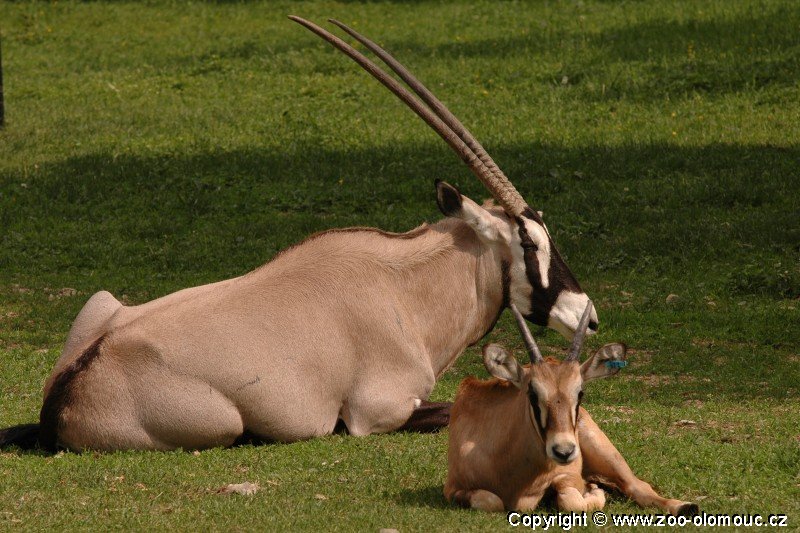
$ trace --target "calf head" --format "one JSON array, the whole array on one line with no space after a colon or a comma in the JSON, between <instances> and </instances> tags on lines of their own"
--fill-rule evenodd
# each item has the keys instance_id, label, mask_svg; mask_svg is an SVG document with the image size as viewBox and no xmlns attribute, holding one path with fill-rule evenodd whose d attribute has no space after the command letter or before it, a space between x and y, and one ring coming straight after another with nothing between
<instances>
[{"instance_id":1,"label":"calf head","mask_svg":"<svg viewBox=\"0 0 800 533\"><path fill-rule=\"evenodd\" d=\"M532 361L529 367L521 367L514 357L499 345L491 344L484 347L483 352L484 363L488 371L497 378L507 381L527 394L521 396L527 403L531 422L548 457L559 464L568 464L580 456L580 450L576 437L576 429L579 417L579 408L583 395L583 384L587 381L616 374L625 361L626 347L619 343L606 344L580 365L579 354L592 312L591 300L583 312L569 353L563 362L544 360L527 326L524 318L515 305L511 306Z\"/></svg>"}]
</instances>

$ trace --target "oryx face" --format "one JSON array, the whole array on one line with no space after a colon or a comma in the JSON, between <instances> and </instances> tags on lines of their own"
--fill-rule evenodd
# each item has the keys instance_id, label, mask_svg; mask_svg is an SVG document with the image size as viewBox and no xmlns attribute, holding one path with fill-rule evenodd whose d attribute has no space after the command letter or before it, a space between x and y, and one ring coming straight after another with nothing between
<instances>
[{"instance_id":1,"label":"oryx face","mask_svg":"<svg viewBox=\"0 0 800 533\"><path fill-rule=\"evenodd\" d=\"M515 221L510 246L513 259L510 275L511 280L510 299L517 306L527 319L535 324L549 327L558 331L570 340L588 301L587 296L562 258L551 237L540 214L528 208ZM597 316L594 310L588 328L593 332L597 330Z\"/></svg>"},{"instance_id":2,"label":"oryx face","mask_svg":"<svg viewBox=\"0 0 800 533\"><path fill-rule=\"evenodd\" d=\"M539 213L527 208L517 217L509 216L501 207L481 206L460 194L456 188L444 182L437 182L437 201L442 212L446 215L460 218L470 225L485 244L502 250L508 264L508 293L509 303L515 304L525 317L534 324L551 327L571 340L589 299L560 255ZM588 328L593 332L597 330L597 315L593 309Z\"/></svg>"}]
</instances>

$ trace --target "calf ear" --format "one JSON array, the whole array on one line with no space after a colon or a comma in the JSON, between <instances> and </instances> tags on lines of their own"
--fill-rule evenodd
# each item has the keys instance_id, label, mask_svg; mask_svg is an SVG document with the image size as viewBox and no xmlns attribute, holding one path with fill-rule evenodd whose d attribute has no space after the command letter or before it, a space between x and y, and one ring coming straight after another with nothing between
<instances>
[{"instance_id":1,"label":"calf ear","mask_svg":"<svg viewBox=\"0 0 800 533\"><path fill-rule=\"evenodd\" d=\"M484 364L491 375L501 380L508 381L521 390L523 386L524 371L517 362L515 358L502 347L496 344L490 344L483 347L483 356Z\"/></svg>"},{"instance_id":2,"label":"calf ear","mask_svg":"<svg viewBox=\"0 0 800 533\"><path fill-rule=\"evenodd\" d=\"M618 372L623 367L627 365L626 356L627 347L621 343L611 343L605 345L586 360L581 366L581 373L583 381L588 381L593 379L612 376Z\"/></svg>"}]
</instances>

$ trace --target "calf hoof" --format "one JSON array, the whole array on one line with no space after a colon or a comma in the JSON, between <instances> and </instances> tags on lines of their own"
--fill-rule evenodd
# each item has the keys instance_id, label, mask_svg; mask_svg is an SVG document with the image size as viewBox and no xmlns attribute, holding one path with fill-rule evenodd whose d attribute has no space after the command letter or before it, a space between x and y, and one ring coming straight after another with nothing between
<instances>
[{"instance_id":1,"label":"calf hoof","mask_svg":"<svg viewBox=\"0 0 800 533\"><path fill-rule=\"evenodd\" d=\"M676 511L676 516L686 516L688 517L698 515L700 511L698 505L694 503L687 502L682 504Z\"/></svg>"}]
</instances>

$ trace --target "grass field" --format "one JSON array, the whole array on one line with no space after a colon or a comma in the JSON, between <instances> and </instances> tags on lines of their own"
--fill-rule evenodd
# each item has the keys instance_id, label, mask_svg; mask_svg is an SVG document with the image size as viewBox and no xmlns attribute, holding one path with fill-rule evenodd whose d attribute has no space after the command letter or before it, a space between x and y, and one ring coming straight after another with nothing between
<instances>
[{"instance_id":1,"label":"grass field","mask_svg":"<svg viewBox=\"0 0 800 533\"><path fill-rule=\"evenodd\" d=\"M545 219L569 265L599 308L601 328L591 347L619 339L633 348L630 366L617 378L590 385L586 406L639 475L671 497L697 501L706 513L788 513L791 529L800 527L800 45L800 10L792 0L620 2L532 2L3 2L0 6L7 125L0 133L0 427L37 420L43 385L75 315L92 292L106 288L127 303L139 303L184 287L243 274L315 230L364 224L400 232L439 218L432 181L446 178L476 200L487 193L442 141L365 73L285 16L294 13L320 22L335 16L381 42L410 67L469 126L534 207L545 211ZM440 495L446 469L446 432L435 435L336 436L288 445L247 446L190 453L38 454L7 450L0 452L0 529L324 530L474 530L506 527L505 517L451 509ZM473 347L435 388L434 400L452 399L458 382L468 374L487 375ZM261 485L254 497L222 496L215 489L247 480ZM486 339L522 346L507 315ZM546 352L559 353L567 343L554 332L534 331ZM635 505L616 494L607 506L610 513L638 512Z\"/></svg>"}]
</instances>

